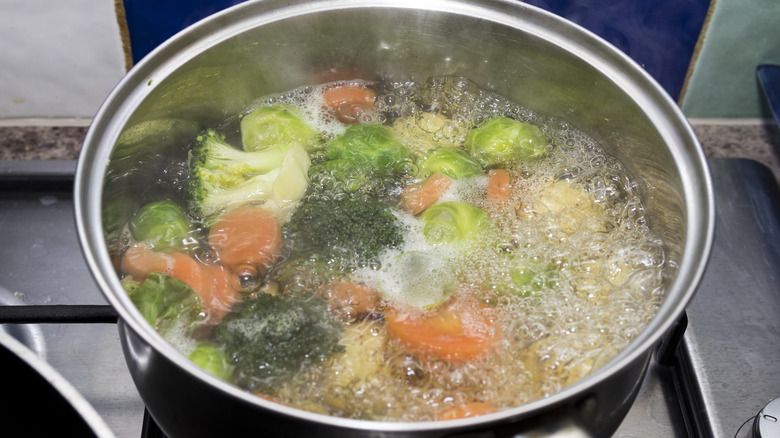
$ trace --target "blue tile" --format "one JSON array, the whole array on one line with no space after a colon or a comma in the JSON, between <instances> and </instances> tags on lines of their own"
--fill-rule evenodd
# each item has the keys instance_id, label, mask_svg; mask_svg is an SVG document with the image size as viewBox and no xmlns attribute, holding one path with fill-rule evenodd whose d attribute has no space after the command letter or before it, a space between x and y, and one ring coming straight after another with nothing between
<instances>
[{"instance_id":1,"label":"blue tile","mask_svg":"<svg viewBox=\"0 0 780 438\"><path fill-rule=\"evenodd\" d=\"M710 0L656 0L652 1L636 0L527 0L526 3L539 7L576 23L598 35L628 55L646 70L667 92L674 100L679 97L695 47L710 5Z\"/></svg>"},{"instance_id":2,"label":"blue tile","mask_svg":"<svg viewBox=\"0 0 780 438\"><path fill-rule=\"evenodd\" d=\"M527 0L528 4L535 5L579 24L600 36L627 54L646 69L675 100L679 96L695 46L709 7L710 0L656 0L651 2L642 0ZM137 62L157 46L182 29L209 15L246 0L124 0L133 61Z\"/></svg>"},{"instance_id":3,"label":"blue tile","mask_svg":"<svg viewBox=\"0 0 780 438\"><path fill-rule=\"evenodd\" d=\"M246 0L123 0L130 39L133 62L136 63L152 50L176 33L199 20L233 5L241 3Z\"/></svg>"}]
</instances>

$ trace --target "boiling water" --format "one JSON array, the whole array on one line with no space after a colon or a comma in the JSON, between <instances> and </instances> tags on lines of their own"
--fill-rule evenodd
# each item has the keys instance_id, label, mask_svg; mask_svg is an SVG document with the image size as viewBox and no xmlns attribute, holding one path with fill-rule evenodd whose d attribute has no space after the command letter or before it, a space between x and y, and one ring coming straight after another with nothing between
<instances>
[{"instance_id":1,"label":"boiling water","mask_svg":"<svg viewBox=\"0 0 780 438\"><path fill-rule=\"evenodd\" d=\"M551 138L551 146L545 159L525 162L507 170L514 176L513 201L499 210L482 201L486 178L475 177L452 187L444 198L468 201L487 210L493 229L477 242L448 255L438 248L439 256L455 263L462 290L498 310L497 320L502 334L500 344L487 358L461 363L416 358L408 355L387 336L381 320L356 321L347 330L347 359L337 357L327 366L313 368L273 394L276 399L295 407L333 415L387 421L434 421L446 407L483 401L496 409L510 408L553 394L603 365L632 340L652 318L663 299L662 276L666 261L662 242L650 230L634 183L616 160L606 155L591 137L562 120L544 117L514 102L485 91L464 78L432 78L425 83L378 83L378 111L373 118L398 128L413 147L429 144L444 146L462 144L469 128L498 115L536 124ZM298 105L322 131L338 136L342 126L322 117L316 90L308 88L260 102L270 103L279 100ZM381 285L399 276L394 271L368 270L355 274L368 285ZM405 246L400 252L422 250L427 246L409 216L399 215L410 226ZM431 118L434 113L448 116L443 124ZM396 253L389 253L382 263L389 264Z\"/></svg>"},{"instance_id":2,"label":"boiling water","mask_svg":"<svg viewBox=\"0 0 780 438\"><path fill-rule=\"evenodd\" d=\"M431 247L422 236L416 218L399 210L396 215L408 227L404 247L379 259L384 269L362 269L354 273L355 279L382 289L420 286L396 281L403 276L389 267L398 253L419 252L433 254L451 269L438 270L461 279L456 292L465 304L487 308L501 341L485 357L463 363L410 356L387 334L381 314L347 324L342 341L346 352L310 368L265 396L297 408L333 415L383 421L423 421L439 419L442 412L453 406L484 403L499 411L551 395L597 369L635 338L656 312L663 299L662 274L666 266L663 243L651 231L634 183L617 160L607 156L591 137L562 120L539 115L521 105L484 90L463 78L439 77L423 83L389 82L371 84L377 91L377 112L364 114L364 122L380 122L394 127L414 150L462 145L470 128L496 116L506 116L538 126L550 139L549 151L543 159L520 162L507 169L513 177L510 201L499 207L483 200L488 178L480 176L457 182L444 194L444 200L463 200L486 210L490 226L475 242L456 248ZM313 86L259 99L253 107L281 102L296 106L307 121L328 139L343 133L346 127L322 110L321 88ZM220 128L230 136L238 137L237 117ZM183 338L176 344L185 353L192 349L192 342ZM486 330L476 320L474 330ZM384 305L394 306L392 295Z\"/></svg>"}]
</instances>

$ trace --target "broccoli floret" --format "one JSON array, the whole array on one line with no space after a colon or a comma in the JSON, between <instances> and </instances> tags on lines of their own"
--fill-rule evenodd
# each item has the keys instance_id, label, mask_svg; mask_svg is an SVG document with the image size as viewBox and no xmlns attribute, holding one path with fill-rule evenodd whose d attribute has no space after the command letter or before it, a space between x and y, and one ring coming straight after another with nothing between
<instances>
[{"instance_id":1,"label":"broccoli floret","mask_svg":"<svg viewBox=\"0 0 780 438\"><path fill-rule=\"evenodd\" d=\"M403 243L404 233L403 226L387 204L371 199L363 200L346 199L342 200L308 202L302 204L282 229L284 240L290 253L318 254L325 255L330 258L351 260L356 262L377 257L385 249L398 247Z\"/></svg>"},{"instance_id":2,"label":"broccoli floret","mask_svg":"<svg viewBox=\"0 0 780 438\"><path fill-rule=\"evenodd\" d=\"M400 193L401 189L412 175L414 167L412 154L390 128L376 124L351 125L343 135L326 144L321 150L315 152L309 174L311 184L306 199L311 200L320 200L354 198L376 198L389 200Z\"/></svg>"},{"instance_id":3,"label":"broccoli floret","mask_svg":"<svg viewBox=\"0 0 780 438\"><path fill-rule=\"evenodd\" d=\"M316 253L301 253L285 258L285 259L273 267L267 275L268 282L275 283L284 290L284 294L293 295L302 295L309 294L323 285L339 280L346 280L358 265L349 260Z\"/></svg>"},{"instance_id":4,"label":"broccoli floret","mask_svg":"<svg viewBox=\"0 0 780 438\"><path fill-rule=\"evenodd\" d=\"M196 144L190 153L189 162L191 177L191 197L196 214L203 218L211 217L231 205L248 202L267 202L272 199L280 209L287 202L295 202L302 198L308 184L306 175L311 163L307 154L301 144L281 145L259 151L247 152L237 149L226 142L225 136L213 130L208 130L197 138ZM274 184L281 179L284 184Z\"/></svg>"},{"instance_id":5,"label":"broccoli floret","mask_svg":"<svg viewBox=\"0 0 780 438\"><path fill-rule=\"evenodd\" d=\"M289 379L306 367L324 360L333 353L341 351L342 347L338 343L342 329L340 324L331 317L324 301L314 298L283 297L266 294L262 294L237 304L232 311L214 330L217 341L225 346L225 351L234 363L236 382L239 386L251 390L272 388L278 381Z\"/></svg>"},{"instance_id":6,"label":"broccoli floret","mask_svg":"<svg viewBox=\"0 0 780 438\"><path fill-rule=\"evenodd\" d=\"M398 248L403 244L406 230L387 204L371 199L366 200L347 199L335 201L320 201L304 202L282 228L285 258L268 273L268 280L283 288L286 294L305 294L333 281L347 279L356 269L378 267L380 253L387 249Z\"/></svg>"}]
</instances>

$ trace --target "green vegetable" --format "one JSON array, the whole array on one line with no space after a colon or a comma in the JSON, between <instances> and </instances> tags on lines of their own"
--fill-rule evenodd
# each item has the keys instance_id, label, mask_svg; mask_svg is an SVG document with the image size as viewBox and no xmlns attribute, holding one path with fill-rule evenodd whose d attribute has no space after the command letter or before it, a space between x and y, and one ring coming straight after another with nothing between
<instances>
[{"instance_id":1,"label":"green vegetable","mask_svg":"<svg viewBox=\"0 0 780 438\"><path fill-rule=\"evenodd\" d=\"M417 177L422 179L426 178L435 172L439 172L455 180L483 174L483 168L479 161L460 149L446 148L437 148L426 153L417 163L418 169Z\"/></svg>"},{"instance_id":2,"label":"green vegetable","mask_svg":"<svg viewBox=\"0 0 780 438\"><path fill-rule=\"evenodd\" d=\"M301 254L318 254L325 255L327 259L337 258L356 261L375 258L385 249L398 247L403 243L404 229L388 205L376 200L345 199L330 201L316 201L304 203L299 208L282 228L283 236L289 252Z\"/></svg>"},{"instance_id":3,"label":"green vegetable","mask_svg":"<svg viewBox=\"0 0 780 438\"><path fill-rule=\"evenodd\" d=\"M240 203L253 202L274 202L273 207L281 208L287 203L296 202L302 198L308 185L306 174L311 163L307 154L301 145L281 145L260 151L250 152L241 151L226 143L224 136L213 130L207 130L204 134L200 135L194 148L190 154L189 163L191 175L191 197L193 204L192 208L203 218L212 217L227 207Z\"/></svg>"},{"instance_id":4,"label":"green vegetable","mask_svg":"<svg viewBox=\"0 0 780 438\"><path fill-rule=\"evenodd\" d=\"M168 336L178 327L185 327L190 331L205 319L205 315L202 311L201 301L197 294L186 284L168 275L157 273L152 273L138 286L131 283L124 286L132 301L147 321L164 337Z\"/></svg>"},{"instance_id":5,"label":"green vegetable","mask_svg":"<svg viewBox=\"0 0 780 438\"><path fill-rule=\"evenodd\" d=\"M140 242L146 242L156 249L161 250L177 249L181 248L194 229L189 219L182 209L175 203L167 200L149 203L141 207L135 214L131 222L131 230L134 238Z\"/></svg>"},{"instance_id":6,"label":"green vegetable","mask_svg":"<svg viewBox=\"0 0 780 438\"><path fill-rule=\"evenodd\" d=\"M536 256L530 257L526 254L520 253L501 253L507 257L504 261L503 268L490 277L486 277L484 287L495 291L501 294L510 294L525 297L529 297L547 291L560 290L563 279L563 269L567 262L560 260L558 264Z\"/></svg>"},{"instance_id":7,"label":"green vegetable","mask_svg":"<svg viewBox=\"0 0 780 438\"><path fill-rule=\"evenodd\" d=\"M189 359L197 365L213 375L224 380L231 381L234 368L223 348L219 344L211 342L199 342L196 347L189 355Z\"/></svg>"},{"instance_id":8,"label":"green vegetable","mask_svg":"<svg viewBox=\"0 0 780 438\"><path fill-rule=\"evenodd\" d=\"M501 164L518 160L538 158L547 152L548 138L539 128L534 125L505 117L497 117L476 128L472 129L466 136L465 146L468 151L485 165Z\"/></svg>"},{"instance_id":9,"label":"green vegetable","mask_svg":"<svg viewBox=\"0 0 780 438\"><path fill-rule=\"evenodd\" d=\"M252 390L260 388L268 389L281 380L292 378L304 368L323 361L332 354L343 349L338 343L342 329L340 324L331 318L324 301L314 298L283 297L265 294L238 303L233 310L214 330L216 340L224 346L235 367L237 385Z\"/></svg>"},{"instance_id":10,"label":"green vegetable","mask_svg":"<svg viewBox=\"0 0 780 438\"><path fill-rule=\"evenodd\" d=\"M520 287L531 286L533 281L536 274L532 269L525 265L520 265L510 268L509 273L510 277L515 285Z\"/></svg>"},{"instance_id":11,"label":"green vegetable","mask_svg":"<svg viewBox=\"0 0 780 438\"><path fill-rule=\"evenodd\" d=\"M411 175L413 167L412 155L391 129L379 124L361 124L350 126L343 135L332 140L320 151L316 152L309 174L311 185L307 198L312 200L327 199L360 198L372 197L385 199L398 194Z\"/></svg>"},{"instance_id":12,"label":"green vegetable","mask_svg":"<svg viewBox=\"0 0 780 438\"><path fill-rule=\"evenodd\" d=\"M484 211L468 203L453 201L435 203L418 216L423 223L423 234L430 243L435 244L462 242L475 237L482 228L487 215Z\"/></svg>"},{"instance_id":13,"label":"green vegetable","mask_svg":"<svg viewBox=\"0 0 780 438\"><path fill-rule=\"evenodd\" d=\"M316 131L302 120L292 107L285 105L271 105L257 108L242 118L240 124L243 149L247 151L255 151L268 149L276 146L294 143L299 143L305 147L311 144L315 139L317 135Z\"/></svg>"}]
</instances>

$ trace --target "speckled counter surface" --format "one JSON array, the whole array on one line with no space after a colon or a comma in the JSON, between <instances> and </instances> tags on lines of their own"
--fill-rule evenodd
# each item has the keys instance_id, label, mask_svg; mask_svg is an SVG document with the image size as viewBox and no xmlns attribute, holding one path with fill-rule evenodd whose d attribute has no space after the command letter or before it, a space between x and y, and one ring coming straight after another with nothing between
<instances>
[{"instance_id":1,"label":"speckled counter surface","mask_svg":"<svg viewBox=\"0 0 780 438\"><path fill-rule=\"evenodd\" d=\"M718 122L693 120L692 125L707 157L748 158L761 162L772 170L776 178L780 182L780 130L774 121L760 122L732 122L726 121Z\"/></svg>"},{"instance_id":2,"label":"speckled counter surface","mask_svg":"<svg viewBox=\"0 0 780 438\"><path fill-rule=\"evenodd\" d=\"M83 141L87 131L87 127L30 126L10 127L0 127L0 160L40 160L59 159L68 160L77 159Z\"/></svg>"},{"instance_id":3,"label":"speckled counter surface","mask_svg":"<svg viewBox=\"0 0 780 438\"><path fill-rule=\"evenodd\" d=\"M691 122L707 156L714 157L730 157L749 158L761 162L771 169L776 177L780 180L780 130L773 121L692 120ZM0 160L20 160L77 159L87 128L79 126L75 127L70 126L64 127L34 126L15 127L0 127Z\"/></svg>"}]
</instances>

